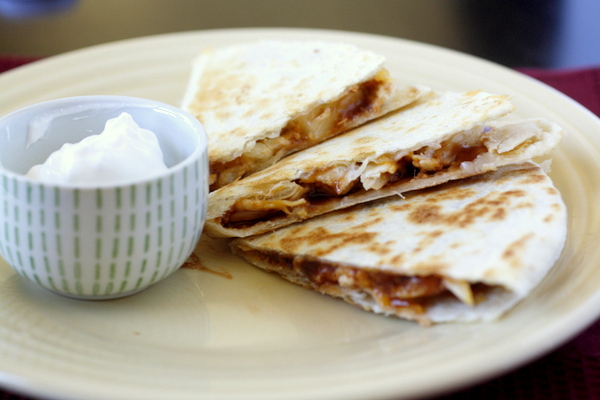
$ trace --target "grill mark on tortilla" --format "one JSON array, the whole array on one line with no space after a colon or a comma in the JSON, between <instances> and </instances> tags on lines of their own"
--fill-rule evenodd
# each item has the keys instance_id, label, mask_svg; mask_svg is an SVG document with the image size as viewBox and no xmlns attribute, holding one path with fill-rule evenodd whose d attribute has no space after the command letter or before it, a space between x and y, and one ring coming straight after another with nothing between
<instances>
[{"instance_id":1,"label":"grill mark on tortilla","mask_svg":"<svg viewBox=\"0 0 600 400\"><path fill-rule=\"evenodd\" d=\"M552 221L556 215L560 213L562 209L562 206L559 204L555 203L550 206L552 210L553 210L555 214L550 214L544 218L544 222L548 223Z\"/></svg>"},{"instance_id":2,"label":"grill mark on tortilla","mask_svg":"<svg viewBox=\"0 0 600 400\"><path fill-rule=\"evenodd\" d=\"M417 224L440 224L444 222L443 216L441 212L442 207L438 205L430 205L425 204L421 205L417 205L414 210L410 212L407 219L411 222Z\"/></svg>"},{"instance_id":3,"label":"grill mark on tortilla","mask_svg":"<svg viewBox=\"0 0 600 400\"><path fill-rule=\"evenodd\" d=\"M304 245L314 245L320 243L326 243L326 246L318 251L316 255L321 256L330 253L339 248L350 245L369 244L373 242L377 235L376 233L360 231L352 231L333 233L322 227L307 232L303 235L292 235L280 239L279 244L283 250L290 253Z\"/></svg>"},{"instance_id":4,"label":"grill mark on tortilla","mask_svg":"<svg viewBox=\"0 0 600 400\"><path fill-rule=\"evenodd\" d=\"M423 238L418 244L416 248L413 251L414 255L421 252L432 245L438 237L442 236L445 232L442 230L434 230L436 231L426 232L423 234L425 235Z\"/></svg>"},{"instance_id":5,"label":"grill mark on tortilla","mask_svg":"<svg viewBox=\"0 0 600 400\"><path fill-rule=\"evenodd\" d=\"M507 210L511 205L511 200L525 196L525 192L521 190L510 190L502 192L492 192L485 196L477 199L466 205L460 210L456 212L445 212L441 206L429 202L412 207L412 210L408 212L407 220L412 223L419 225L428 224L434 224L450 226L456 226L464 228L474 223L479 219L487 218L490 221L501 221L505 219L507 215Z\"/></svg>"},{"instance_id":6,"label":"grill mark on tortilla","mask_svg":"<svg viewBox=\"0 0 600 400\"><path fill-rule=\"evenodd\" d=\"M192 111L196 112L200 114L212 110L218 110L231 105L231 103L238 104L242 104L245 99L243 98L258 80L258 77L241 76L235 73L232 67L231 71L218 70L209 70L204 73L198 83L197 87L203 89L197 91L195 100L191 105ZM231 89L237 89L234 96L231 95Z\"/></svg>"},{"instance_id":7,"label":"grill mark on tortilla","mask_svg":"<svg viewBox=\"0 0 600 400\"><path fill-rule=\"evenodd\" d=\"M536 207L534 206L536 205L530 202L521 202L516 205L512 207L515 209L532 208Z\"/></svg>"},{"instance_id":8,"label":"grill mark on tortilla","mask_svg":"<svg viewBox=\"0 0 600 400\"><path fill-rule=\"evenodd\" d=\"M293 89L294 92L303 90L308 86L310 85L310 79L305 77L300 81L299 81ZM274 89L282 85L279 83L275 85L274 84Z\"/></svg>"},{"instance_id":9,"label":"grill mark on tortilla","mask_svg":"<svg viewBox=\"0 0 600 400\"><path fill-rule=\"evenodd\" d=\"M414 266L414 269L419 271L419 276L439 275L443 275L445 271L449 269L450 265L443 263L434 261L435 257L431 257L432 261L425 262L419 263Z\"/></svg>"},{"instance_id":10,"label":"grill mark on tortilla","mask_svg":"<svg viewBox=\"0 0 600 400\"><path fill-rule=\"evenodd\" d=\"M373 253L383 256L388 254L391 252L391 248L390 248L393 243L393 241L389 241L385 243L380 243L375 241L367 246L365 249L366 250Z\"/></svg>"},{"instance_id":11,"label":"grill mark on tortilla","mask_svg":"<svg viewBox=\"0 0 600 400\"><path fill-rule=\"evenodd\" d=\"M515 178L519 176L525 176L523 179L514 183L530 183L526 181L532 173L531 171L535 168L523 168L507 172L505 176L497 180L494 184L499 185L504 185L508 182L514 182ZM537 179L532 183L541 183L545 180L538 180ZM541 175L542 177L545 175Z\"/></svg>"},{"instance_id":12,"label":"grill mark on tortilla","mask_svg":"<svg viewBox=\"0 0 600 400\"><path fill-rule=\"evenodd\" d=\"M403 264L406 260L406 256L407 257L404 253L399 253L401 254L396 254L396 255L389 259L388 263L395 266L399 266Z\"/></svg>"},{"instance_id":13,"label":"grill mark on tortilla","mask_svg":"<svg viewBox=\"0 0 600 400\"><path fill-rule=\"evenodd\" d=\"M364 137L360 138L355 142L357 145L370 144L377 141L377 139L373 137L367 136L368 137Z\"/></svg>"},{"instance_id":14,"label":"grill mark on tortilla","mask_svg":"<svg viewBox=\"0 0 600 400\"><path fill-rule=\"evenodd\" d=\"M521 254L525 247L525 242L533 237L533 233L529 233L522 236L518 239L508 245L504 252L503 251L502 257L511 267L516 268L520 268L521 264Z\"/></svg>"},{"instance_id":15,"label":"grill mark on tortilla","mask_svg":"<svg viewBox=\"0 0 600 400\"><path fill-rule=\"evenodd\" d=\"M355 220L356 219L356 215L351 213L346 213L348 214L343 215L343 221L346 222L351 222Z\"/></svg>"},{"instance_id":16,"label":"grill mark on tortilla","mask_svg":"<svg viewBox=\"0 0 600 400\"><path fill-rule=\"evenodd\" d=\"M496 269L490 268L483 273L483 278L487 280L493 280L498 276L498 272Z\"/></svg>"},{"instance_id":17,"label":"grill mark on tortilla","mask_svg":"<svg viewBox=\"0 0 600 400\"><path fill-rule=\"evenodd\" d=\"M424 189L422 193L433 192L439 192L425 201L431 203L446 202L452 200L462 200L476 195L478 193L476 191L470 188L462 188L458 187L452 190L442 191L435 187L431 187L433 188Z\"/></svg>"},{"instance_id":18,"label":"grill mark on tortilla","mask_svg":"<svg viewBox=\"0 0 600 400\"><path fill-rule=\"evenodd\" d=\"M525 184L534 184L543 182L547 179L545 175L537 174L532 174L520 181L520 183Z\"/></svg>"},{"instance_id":19,"label":"grill mark on tortilla","mask_svg":"<svg viewBox=\"0 0 600 400\"><path fill-rule=\"evenodd\" d=\"M523 190L510 190L503 192L504 195L512 197L522 197L527 196L527 193Z\"/></svg>"}]
</instances>

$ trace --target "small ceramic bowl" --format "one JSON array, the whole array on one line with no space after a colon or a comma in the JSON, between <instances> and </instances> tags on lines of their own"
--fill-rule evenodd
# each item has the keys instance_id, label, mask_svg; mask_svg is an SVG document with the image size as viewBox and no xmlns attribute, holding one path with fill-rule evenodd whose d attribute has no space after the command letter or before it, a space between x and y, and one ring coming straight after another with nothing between
<instances>
[{"instance_id":1,"label":"small ceramic bowl","mask_svg":"<svg viewBox=\"0 0 600 400\"><path fill-rule=\"evenodd\" d=\"M84 96L54 100L30 106L0 118L0 254L14 270L26 278L54 292L75 298L90 299L105 299L125 296L142 290L168 276L181 266L194 249L204 226L208 191L208 170L207 139L202 126L194 117L175 107L150 100L118 96ZM156 133L168 171L145 179L114 184L63 185L42 183L24 176L33 165L43 163L50 154L66 143L75 143L90 135L101 133L107 120L119 116L123 111L131 114L138 125Z\"/></svg>"}]
</instances>

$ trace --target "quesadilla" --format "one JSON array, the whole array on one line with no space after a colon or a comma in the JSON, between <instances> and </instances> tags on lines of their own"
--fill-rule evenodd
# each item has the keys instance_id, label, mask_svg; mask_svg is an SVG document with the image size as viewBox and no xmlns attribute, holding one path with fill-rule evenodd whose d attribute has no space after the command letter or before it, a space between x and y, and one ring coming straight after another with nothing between
<instances>
[{"instance_id":1,"label":"quesadilla","mask_svg":"<svg viewBox=\"0 0 600 400\"><path fill-rule=\"evenodd\" d=\"M532 119L514 122L497 120L514 109L507 97L478 91L463 93L444 92L431 94L427 99L422 99L407 108L397 111L310 148L289 156L268 168L213 192L209 196L205 232L211 237L245 237L266 232L328 212L364 202L427 187L493 170L500 166L522 162L544 155L558 144L564 134L560 126L543 119Z\"/></svg>"},{"instance_id":2,"label":"quesadilla","mask_svg":"<svg viewBox=\"0 0 600 400\"><path fill-rule=\"evenodd\" d=\"M308 147L414 101L430 89L417 85L397 85L383 66L385 57L349 44L317 41L283 41L270 40L242 44L204 52L194 61L191 75L181 107L203 122L209 138L210 190L214 190L274 163L286 155Z\"/></svg>"},{"instance_id":3,"label":"quesadilla","mask_svg":"<svg viewBox=\"0 0 600 400\"><path fill-rule=\"evenodd\" d=\"M344 300L369 311L417 321L422 324L497 319L533 290L552 267L561 253L566 237L566 209L560 194L544 171L536 164L528 162L458 181L406 194L405 198L391 197L330 213L259 236L235 239L230 243L234 252L260 268L279 274L288 281Z\"/></svg>"}]
</instances>

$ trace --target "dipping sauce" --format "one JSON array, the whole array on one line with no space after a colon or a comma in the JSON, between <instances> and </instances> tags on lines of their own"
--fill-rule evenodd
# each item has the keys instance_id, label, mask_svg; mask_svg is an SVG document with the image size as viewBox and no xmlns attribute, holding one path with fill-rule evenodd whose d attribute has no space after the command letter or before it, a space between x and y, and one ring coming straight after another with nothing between
<instances>
[{"instance_id":1,"label":"dipping sauce","mask_svg":"<svg viewBox=\"0 0 600 400\"><path fill-rule=\"evenodd\" d=\"M139 127L130 114L123 113L118 117L108 120L102 133L90 136L75 144L67 143L50 155L44 163L32 167L25 176L47 183L64 184L112 183L136 179L143 179L164 172L168 169L163 160L163 155L157 139L153 132Z\"/></svg>"}]
</instances>

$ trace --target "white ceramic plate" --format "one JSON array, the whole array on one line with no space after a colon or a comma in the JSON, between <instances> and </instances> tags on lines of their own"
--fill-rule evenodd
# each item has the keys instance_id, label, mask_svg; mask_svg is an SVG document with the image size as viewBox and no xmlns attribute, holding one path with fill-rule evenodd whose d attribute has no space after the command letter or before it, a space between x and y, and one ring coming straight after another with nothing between
<instances>
[{"instance_id":1,"label":"white ceramic plate","mask_svg":"<svg viewBox=\"0 0 600 400\"><path fill-rule=\"evenodd\" d=\"M145 97L178 105L185 88L192 58L207 45L218 46L269 37L289 39L320 39L351 42L388 56L387 68L401 81L423 83L437 89L466 90L479 89L512 95L520 116L541 116L556 121L570 133L553 155L552 177L569 207L569 236L564 253L553 270L531 296L496 323L424 327L408 322L372 315L344 303L295 286L253 268L228 253L226 243L204 239L197 248L204 267L213 272L182 269L167 280L135 296L114 301L87 302L65 299L42 290L18 276L0 262L0 385L32 395L61 399L160 398L195 399L337 399L400 398L438 394L481 381L523 364L557 347L589 325L600 314L600 217L595 202L600 196L600 122L590 112L556 91L508 69L466 55L418 43L370 35L334 31L258 29L193 32L150 37L98 46L57 56L0 75L0 115L38 101L74 95L111 94Z\"/></svg>"}]
</instances>

